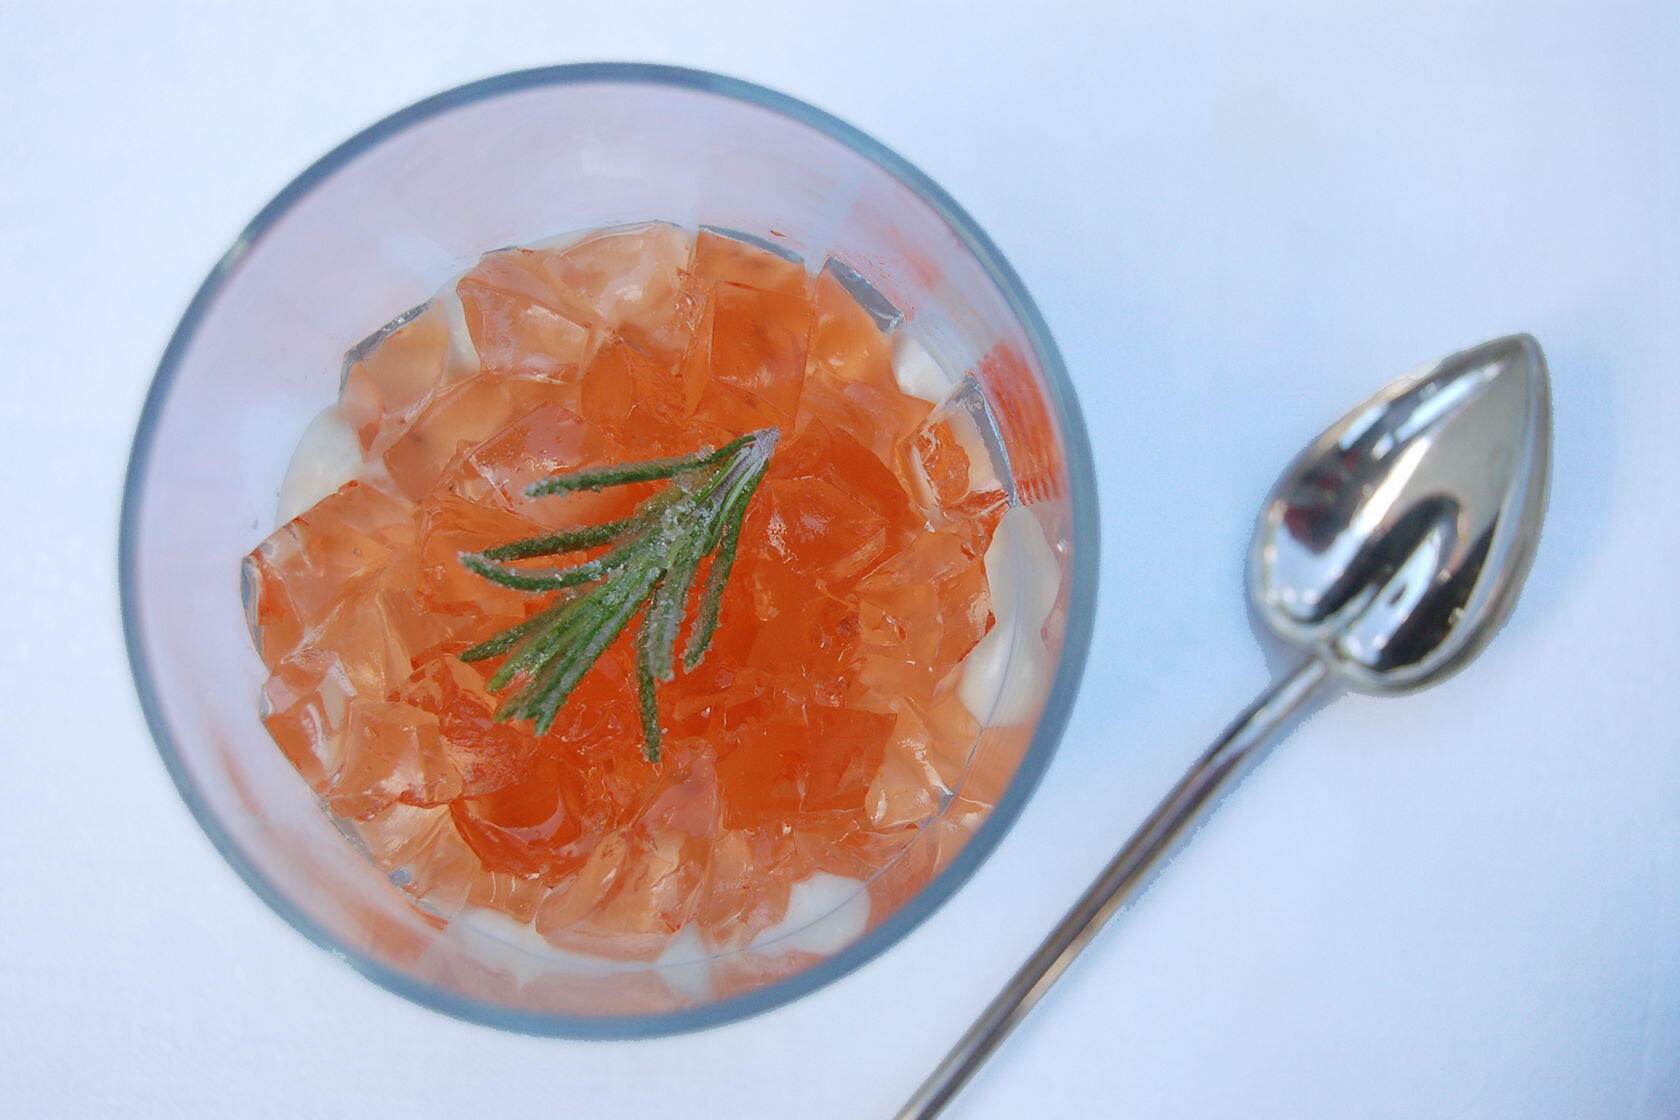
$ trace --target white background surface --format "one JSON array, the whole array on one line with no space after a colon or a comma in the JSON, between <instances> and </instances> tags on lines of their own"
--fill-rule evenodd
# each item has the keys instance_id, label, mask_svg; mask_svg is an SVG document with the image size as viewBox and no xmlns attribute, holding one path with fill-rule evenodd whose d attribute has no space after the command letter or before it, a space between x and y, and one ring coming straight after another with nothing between
<instances>
[{"instance_id":1,"label":"white background surface","mask_svg":"<svg viewBox=\"0 0 1680 1120\"><path fill-rule=\"evenodd\" d=\"M1531 329L1548 349L1556 385L1556 475L1547 533L1525 600L1504 635L1472 670L1415 699L1342 701L1296 735L1228 804L1144 901L1103 937L962 1100L953 1117L1338 1118L1680 1117L1680 702L1676 701L1680 309L1680 8L1642 2L913 4L559 3L39 4L0 3L1 448L0 731L0 1114L253 1116L886 1117L1199 747L1265 682L1242 608L1239 564L1253 510L1295 448L1348 406L1411 365L1495 333ZM445 86L515 67L603 57L710 66L795 93L871 131L941 181L999 241L1039 300L1072 369L1099 452L1106 580L1087 686L1060 756L1015 831L969 887L904 944L840 984L768 1016L696 1036L630 1044L576 1044L508 1036L414 1008L359 978L267 913L213 852L168 785L133 702L116 619L114 540L121 471L150 369L195 286L247 218L309 160L379 116Z\"/></svg>"}]
</instances>

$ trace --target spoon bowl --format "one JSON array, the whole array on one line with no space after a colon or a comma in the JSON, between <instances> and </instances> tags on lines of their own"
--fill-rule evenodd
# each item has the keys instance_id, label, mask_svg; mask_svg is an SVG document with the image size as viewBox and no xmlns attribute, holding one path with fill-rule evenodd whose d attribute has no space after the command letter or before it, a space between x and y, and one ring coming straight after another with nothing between
<instances>
[{"instance_id":1,"label":"spoon bowl","mask_svg":"<svg viewBox=\"0 0 1680 1120\"><path fill-rule=\"evenodd\" d=\"M1484 647L1509 614L1533 559L1546 499L1550 455L1549 390L1544 357L1532 336L1515 334L1457 353L1396 380L1328 429L1295 460L1276 484L1258 520L1248 566L1249 597L1258 615L1275 634L1326 664L1347 687L1370 694L1398 694L1426 687L1462 668Z\"/></svg>"}]
</instances>

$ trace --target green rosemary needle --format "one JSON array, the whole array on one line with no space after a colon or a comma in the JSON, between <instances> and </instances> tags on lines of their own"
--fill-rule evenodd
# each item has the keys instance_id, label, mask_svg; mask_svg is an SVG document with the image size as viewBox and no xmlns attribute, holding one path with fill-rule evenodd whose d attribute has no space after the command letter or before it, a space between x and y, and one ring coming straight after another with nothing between
<instances>
[{"instance_id":1,"label":"green rosemary needle","mask_svg":"<svg viewBox=\"0 0 1680 1120\"><path fill-rule=\"evenodd\" d=\"M479 552L461 553L460 560L471 572L500 585L530 593L558 590L562 595L546 608L459 655L466 662L508 655L487 684L494 691L517 685L496 713L498 719L530 719L542 735L588 670L640 611L641 620L634 651L646 757L657 762L661 749L656 688L676 673L676 640L702 564L709 560L696 615L682 659L685 671L697 667L712 642L747 508L765 474L780 433L773 427L746 434L723 446L683 456L569 472L545 478L527 488L527 495L540 496L665 479L671 484L621 520L513 541ZM610 548L594 559L556 568L513 567L509 562L563 554L606 545Z\"/></svg>"}]
</instances>

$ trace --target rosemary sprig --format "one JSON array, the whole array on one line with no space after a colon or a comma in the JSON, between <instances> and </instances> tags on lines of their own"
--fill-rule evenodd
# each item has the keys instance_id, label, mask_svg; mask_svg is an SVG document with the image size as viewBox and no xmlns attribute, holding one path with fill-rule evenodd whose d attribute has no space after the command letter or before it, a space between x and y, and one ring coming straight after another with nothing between
<instances>
[{"instance_id":1,"label":"rosemary sprig","mask_svg":"<svg viewBox=\"0 0 1680 1120\"><path fill-rule=\"evenodd\" d=\"M509 655L487 684L493 690L519 685L496 713L498 719L531 719L539 735L547 732L564 703L591 666L641 610L635 657L646 757L657 762L661 748L656 688L674 676L678 633L702 563L711 558L682 660L685 671L697 667L712 642L747 507L765 474L780 433L773 427L746 434L723 446L689 455L557 474L530 485L527 495L540 496L669 478L671 485L643 503L633 515L616 521L518 540L478 552L461 553L460 560L469 570L497 584L525 592L562 591L560 599L522 622L461 653L464 662ZM609 545L600 557L557 568L513 567L510 562L574 552Z\"/></svg>"}]
</instances>

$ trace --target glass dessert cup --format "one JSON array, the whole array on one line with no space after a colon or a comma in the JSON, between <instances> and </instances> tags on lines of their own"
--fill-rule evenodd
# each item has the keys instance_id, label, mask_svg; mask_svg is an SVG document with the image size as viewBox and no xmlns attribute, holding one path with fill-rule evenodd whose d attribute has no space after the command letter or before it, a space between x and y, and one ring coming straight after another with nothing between
<instances>
[{"instance_id":1,"label":"glass dessert cup","mask_svg":"<svg viewBox=\"0 0 1680 1120\"><path fill-rule=\"evenodd\" d=\"M865 136L795 100L721 77L655 66L570 66L508 75L447 92L390 117L324 157L266 207L204 283L166 351L140 423L125 498L121 559L125 623L138 690L158 746L187 803L229 862L280 916L390 990L453 1015L514 1030L575 1037L627 1037L695 1029L768 1009L844 975L904 936L969 876L1014 819L1048 761L1072 701L1090 635L1097 541L1089 452L1059 357L1030 300L986 236L930 181ZM343 358L373 327L422 302L486 251L566 232L652 220L738 231L819 268L831 254L858 270L860 294L958 376L945 409L961 414L1003 468L1015 508L1006 516L1031 528L988 564L995 614L983 725L959 782L893 863L868 883L864 920L854 899L792 916L784 944L800 950L800 966L762 971L718 959L622 961L545 951L420 906L368 860L287 762L261 723L257 700L264 670L251 645L236 579L238 559L269 532L284 466L309 419L336 396Z\"/></svg>"}]
</instances>

